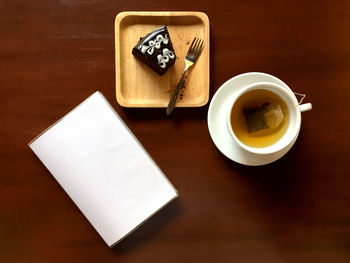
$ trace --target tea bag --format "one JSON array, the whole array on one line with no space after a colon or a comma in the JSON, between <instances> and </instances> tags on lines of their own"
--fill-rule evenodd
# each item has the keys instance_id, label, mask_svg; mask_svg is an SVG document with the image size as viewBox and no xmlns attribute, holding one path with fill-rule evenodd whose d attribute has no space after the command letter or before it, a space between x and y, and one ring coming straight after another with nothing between
<instances>
[{"instance_id":1,"label":"tea bag","mask_svg":"<svg viewBox=\"0 0 350 263\"><path fill-rule=\"evenodd\" d=\"M273 103L265 102L259 107L251 107L243 108L243 112L248 131L248 133L258 132L259 130L273 129L279 126L284 119L284 115L281 107L278 103Z\"/></svg>"}]
</instances>

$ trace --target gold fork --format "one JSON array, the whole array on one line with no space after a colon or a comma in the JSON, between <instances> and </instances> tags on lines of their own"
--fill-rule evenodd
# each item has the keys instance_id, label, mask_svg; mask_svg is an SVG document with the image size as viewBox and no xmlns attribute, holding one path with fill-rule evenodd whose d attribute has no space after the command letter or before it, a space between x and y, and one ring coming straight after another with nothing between
<instances>
[{"instance_id":1,"label":"gold fork","mask_svg":"<svg viewBox=\"0 0 350 263\"><path fill-rule=\"evenodd\" d=\"M166 109L166 114L169 115L173 112L179 92L183 83L186 73L191 66L195 64L197 60L200 55L203 48L204 41L200 39L195 37L193 40L185 57L185 69L175 90Z\"/></svg>"}]
</instances>

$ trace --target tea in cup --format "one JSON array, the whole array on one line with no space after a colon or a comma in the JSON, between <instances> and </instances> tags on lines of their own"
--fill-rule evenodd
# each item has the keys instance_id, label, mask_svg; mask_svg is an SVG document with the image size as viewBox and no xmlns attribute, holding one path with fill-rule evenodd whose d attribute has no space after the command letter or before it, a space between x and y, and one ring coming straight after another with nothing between
<instances>
[{"instance_id":1,"label":"tea in cup","mask_svg":"<svg viewBox=\"0 0 350 263\"><path fill-rule=\"evenodd\" d=\"M276 84L268 82L258 82L247 86L240 91L230 106L227 113L227 128L231 136L240 147L250 152L258 154L269 154L278 152L294 142L300 131L301 119L301 112L311 110L312 107L310 103L300 105L292 92Z\"/></svg>"}]
</instances>

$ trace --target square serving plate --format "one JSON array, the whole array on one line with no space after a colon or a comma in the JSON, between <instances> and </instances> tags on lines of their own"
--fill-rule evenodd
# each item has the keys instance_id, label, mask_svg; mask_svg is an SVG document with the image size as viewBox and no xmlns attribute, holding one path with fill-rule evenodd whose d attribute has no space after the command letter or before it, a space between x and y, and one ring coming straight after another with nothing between
<instances>
[{"instance_id":1,"label":"square serving plate","mask_svg":"<svg viewBox=\"0 0 350 263\"><path fill-rule=\"evenodd\" d=\"M185 67L185 56L190 45L194 37L201 38L204 42L204 47L202 53L197 62L190 70L184 86L182 99L178 98L176 107L197 107L205 105L208 101L209 93L209 20L206 14L201 12L122 12L117 15L115 22L115 49L116 71L116 97L119 104L124 107L166 107ZM175 64L162 76L160 76L134 57L132 54L132 49L136 44L140 38L162 25L166 25L177 57Z\"/></svg>"}]
</instances>

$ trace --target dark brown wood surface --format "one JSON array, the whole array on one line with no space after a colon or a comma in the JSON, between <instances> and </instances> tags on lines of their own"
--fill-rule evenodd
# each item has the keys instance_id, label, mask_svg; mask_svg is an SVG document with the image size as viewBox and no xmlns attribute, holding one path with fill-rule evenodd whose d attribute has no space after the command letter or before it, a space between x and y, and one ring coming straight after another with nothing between
<instances>
[{"instance_id":1,"label":"dark brown wood surface","mask_svg":"<svg viewBox=\"0 0 350 263\"><path fill-rule=\"evenodd\" d=\"M330 1L279 0L155 1L133 0L125 1L97 0L0 0L0 262L234 262L239 263L268 262L350 262L350 2L346 0ZM209 16L211 28L211 97L224 81L239 73L257 71L273 74L283 80L293 89L307 94L307 101L312 102L314 110L303 114L302 128L298 141L289 153L279 161L263 167L246 167L235 163L224 157L215 147L210 137L206 122L208 106L196 109L177 109L170 118L166 117L164 109L123 109L115 101L114 19L118 12L126 10L203 11ZM126 239L112 249L108 248L97 233L27 145L38 134L77 105L96 90L100 90L106 97L179 191L179 197Z\"/></svg>"}]
</instances>

